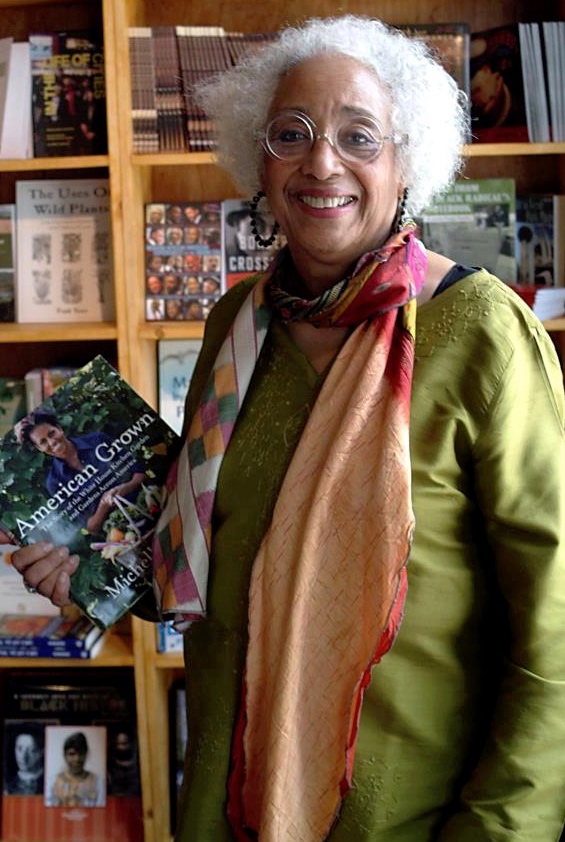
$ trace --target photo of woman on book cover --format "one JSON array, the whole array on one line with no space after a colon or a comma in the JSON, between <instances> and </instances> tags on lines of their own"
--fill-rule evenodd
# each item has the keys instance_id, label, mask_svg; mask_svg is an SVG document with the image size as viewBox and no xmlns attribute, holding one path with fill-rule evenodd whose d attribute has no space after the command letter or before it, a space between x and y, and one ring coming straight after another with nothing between
<instances>
[{"instance_id":1,"label":"photo of woman on book cover","mask_svg":"<svg viewBox=\"0 0 565 842\"><path fill-rule=\"evenodd\" d=\"M31 446L48 457L50 462L45 483L49 495L53 497L61 487L66 487L75 476L84 473L87 465L96 466L99 470L107 467L107 463L99 458L99 445L105 445L104 451L111 447L112 437L103 432L90 432L79 435L67 435L55 414L45 410L38 409L20 420L15 426L16 437L21 446ZM100 531L104 522L114 506L117 497L125 498L133 501L140 486L147 478L144 467L141 463L132 460L132 465L116 472L115 479L119 481L103 493L101 497L92 499L90 505L81 511L78 520L83 523L89 533L94 534ZM91 486L95 491L98 473L92 475ZM86 491L88 481L82 490Z\"/></svg>"},{"instance_id":2,"label":"photo of woman on book cover","mask_svg":"<svg viewBox=\"0 0 565 842\"><path fill-rule=\"evenodd\" d=\"M106 799L105 771L106 767L106 728L101 726L88 726L78 729L74 726L48 726L46 730L46 761L47 789L45 795L45 805L52 807L101 807L105 805Z\"/></svg>"}]
</instances>

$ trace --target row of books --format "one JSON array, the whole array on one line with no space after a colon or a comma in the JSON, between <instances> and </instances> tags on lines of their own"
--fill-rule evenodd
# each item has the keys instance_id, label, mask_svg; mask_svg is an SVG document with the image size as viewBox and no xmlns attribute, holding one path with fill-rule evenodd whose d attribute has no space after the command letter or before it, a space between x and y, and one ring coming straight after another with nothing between
<instances>
[{"instance_id":1,"label":"row of books","mask_svg":"<svg viewBox=\"0 0 565 842\"><path fill-rule=\"evenodd\" d=\"M103 43L100 33L84 30L75 31L31 33L26 42L17 42L11 37L0 39L0 159L102 154L107 152L106 106Z\"/></svg>"},{"instance_id":2,"label":"row of books","mask_svg":"<svg viewBox=\"0 0 565 842\"><path fill-rule=\"evenodd\" d=\"M102 647L104 631L84 615L68 616L59 612L56 616L24 613L10 613L0 614L0 657L27 658L66 658L93 659Z\"/></svg>"},{"instance_id":3,"label":"row of books","mask_svg":"<svg viewBox=\"0 0 565 842\"><path fill-rule=\"evenodd\" d=\"M500 26L474 33L465 22L408 24L397 25L409 36L423 40L456 81L466 97L471 113L471 142L516 141L565 141L565 121L562 79L565 62L565 21L543 21ZM247 51L260 48L277 37L276 32L247 35L225 31L222 27L179 26L131 27L129 33L134 152L185 151L206 151L215 149L214 127L192 96L193 85L201 79L231 67Z\"/></svg>"},{"instance_id":4,"label":"row of books","mask_svg":"<svg viewBox=\"0 0 565 842\"><path fill-rule=\"evenodd\" d=\"M2 700L2 839L6 842L24 842L35 839L45 842L100 842L136 842L143 837L143 826L133 670L123 668L87 670L68 667L63 670L13 670L6 676Z\"/></svg>"},{"instance_id":5,"label":"row of books","mask_svg":"<svg viewBox=\"0 0 565 842\"><path fill-rule=\"evenodd\" d=\"M269 247L258 245L251 231L252 221L250 202L242 199L227 199L222 201L148 203L145 208L145 291L147 320L177 320L198 321L205 320L220 295L239 281L255 272L265 270L285 241L280 233ZM273 229L274 221L270 213L257 208L255 223L260 234L265 238Z\"/></svg>"},{"instance_id":6,"label":"row of books","mask_svg":"<svg viewBox=\"0 0 565 842\"><path fill-rule=\"evenodd\" d=\"M51 323L104 321L113 319L115 313L113 287L109 180L104 178L22 180L15 183L15 203L0 205L0 320L24 323Z\"/></svg>"}]
</instances>

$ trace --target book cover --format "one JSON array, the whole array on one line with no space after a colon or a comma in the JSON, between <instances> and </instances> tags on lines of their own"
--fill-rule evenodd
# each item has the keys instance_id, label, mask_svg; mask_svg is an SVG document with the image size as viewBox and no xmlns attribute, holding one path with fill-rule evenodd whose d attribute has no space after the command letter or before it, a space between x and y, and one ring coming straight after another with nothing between
<instances>
[{"instance_id":1,"label":"book cover","mask_svg":"<svg viewBox=\"0 0 565 842\"><path fill-rule=\"evenodd\" d=\"M222 259L221 236L221 202L205 202L151 203L145 206L145 270L146 320L166 320L201 321L206 319L210 311L221 295Z\"/></svg>"},{"instance_id":2,"label":"book cover","mask_svg":"<svg viewBox=\"0 0 565 842\"><path fill-rule=\"evenodd\" d=\"M9 613L15 613L28 615L57 616L61 615L61 609L56 606L49 600L37 593L30 593L24 586L23 576L13 567L11 558L16 547L12 544L0 544L0 614Z\"/></svg>"},{"instance_id":3,"label":"book cover","mask_svg":"<svg viewBox=\"0 0 565 842\"><path fill-rule=\"evenodd\" d=\"M541 22L542 34L543 54L545 58L545 67L547 75L547 89L548 105L550 114L551 138L554 142L565 142L565 99L563 95L563 67L565 63L565 21L545 21Z\"/></svg>"},{"instance_id":4,"label":"book cover","mask_svg":"<svg viewBox=\"0 0 565 842\"><path fill-rule=\"evenodd\" d=\"M475 142L528 142L528 136L518 24L509 24L471 33L471 59L470 70L472 134Z\"/></svg>"},{"instance_id":5,"label":"book cover","mask_svg":"<svg viewBox=\"0 0 565 842\"><path fill-rule=\"evenodd\" d=\"M68 547L80 557L80 565L71 578L71 598L87 616L103 628L113 625L151 586L151 538L160 509L161 491L178 437L159 416L120 376L102 357L98 356L82 368L31 414L26 416L0 441L0 521L17 543L26 544L44 540Z\"/></svg>"},{"instance_id":6,"label":"book cover","mask_svg":"<svg viewBox=\"0 0 565 842\"><path fill-rule=\"evenodd\" d=\"M15 204L0 204L0 322L13 322L15 317Z\"/></svg>"},{"instance_id":7,"label":"book cover","mask_svg":"<svg viewBox=\"0 0 565 842\"><path fill-rule=\"evenodd\" d=\"M100 33L87 31L31 33L29 37L32 84L32 116L35 157L105 154L107 150L106 110L103 45Z\"/></svg>"},{"instance_id":8,"label":"book cover","mask_svg":"<svg viewBox=\"0 0 565 842\"><path fill-rule=\"evenodd\" d=\"M16 232L17 236L16 317L17 322L63 323L113 320L114 313L109 183L107 179L60 179L62 180L16 181Z\"/></svg>"},{"instance_id":9,"label":"book cover","mask_svg":"<svg viewBox=\"0 0 565 842\"><path fill-rule=\"evenodd\" d=\"M103 630L87 617L62 614L59 609L57 614L52 616L40 614L20 613L11 613L0 614L0 657L62 657L83 658L90 657L99 650L97 644L102 640Z\"/></svg>"},{"instance_id":10,"label":"book cover","mask_svg":"<svg viewBox=\"0 0 565 842\"><path fill-rule=\"evenodd\" d=\"M5 118L3 122L0 137L0 159L25 159L33 157L33 143L31 97L32 84L28 41L22 42L13 42L11 48L4 110ZM29 103L29 107L22 106Z\"/></svg>"},{"instance_id":11,"label":"book cover","mask_svg":"<svg viewBox=\"0 0 565 842\"><path fill-rule=\"evenodd\" d=\"M12 37L0 38L0 136L1 138L5 117L5 108L8 84L10 59L13 41Z\"/></svg>"},{"instance_id":12,"label":"book cover","mask_svg":"<svg viewBox=\"0 0 565 842\"><path fill-rule=\"evenodd\" d=\"M470 97L470 43L471 39L469 24L462 22L455 22L451 23L435 23L399 24L395 26L411 38L416 38L423 41L427 45L444 69L451 75L468 98Z\"/></svg>"},{"instance_id":13,"label":"book cover","mask_svg":"<svg viewBox=\"0 0 565 842\"><path fill-rule=\"evenodd\" d=\"M183 634L174 628L172 619L171 621L160 622L156 624L156 644L157 652L162 653L183 652Z\"/></svg>"},{"instance_id":14,"label":"book cover","mask_svg":"<svg viewBox=\"0 0 565 842\"><path fill-rule=\"evenodd\" d=\"M483 267L504 281L513 282L517 276L517 267L515 247L516 201L515 180L510 178L494 179L467 179L458 181L448 190L435 199L422 213L422 238L427 248L449 257L458 263L473 267Z\"/></svg>"},{"instance_id":15,"label":"book cover","mask_svg":"<svg viewBox=\"0 0 565 842\"><path fill-rule=\"evenodd\" d=\"M3 713L3 764L2 837L5 842L28 842L33 839L51 842L135 842L143 837L139 766L137 749L135 700L132 671L123 669L87 671L68 669L62 672L17 671L8 676Z\"/></svg>"},{"instance_id":16,"label":"book cover","mask_svg":"<svg viewBox=\"0 0 565 842\"><path fill-rule=\"evenodd\" d=\"M284 236L279 233L270 247L260 246L256 241L251 229L252 220L249 201L242 199L227 199L222 202L223 288L227 290L243 279L257 272L265 271L274 257L286 242ZM258 209L256 215L257 231L262 238L267 239L273 230L274 220L271 214Z\"/></svg>"},{"instance_id":17,"label":"book cover","mask_svg":"<svg viewBox=\"0 0 565 842\"><path fill-rule=\"evenodd\" d=\"M158 345L158 410L160 415L175 432L180 435L183 426L185 401L193 371L202 345L201 340L187 340L159 340Z\"/></svg>"},{"instance_id":18,"label":"book cover","mask_svg":"<svg viewBox=\"0 0 565 842\"><path fill-rule=\"evenodd\" d=\"M518 194L516 216L516 249L518 270L517 283L549 286L565 286L563 261L565 229L565 196L546 193L544 194Z\"/></svg>"}]
</instances>

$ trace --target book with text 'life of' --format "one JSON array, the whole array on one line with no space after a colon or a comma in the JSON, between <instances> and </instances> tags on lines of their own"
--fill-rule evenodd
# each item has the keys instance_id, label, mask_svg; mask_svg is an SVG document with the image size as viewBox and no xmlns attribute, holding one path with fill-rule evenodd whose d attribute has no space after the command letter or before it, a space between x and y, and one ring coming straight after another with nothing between
<instances>
[{"instance_id":1,"label":"book with text 'life of'","mask_svg":"<svg viewBox=\"0 0 565 842\"><path fill-rule=\"evenodd\" d=\"M2 727L3 762L2 789L2 839L6 842L79 842L136 842L143 838L143 829L133 671L122 668L87 670L68 667L63 670L15 670L7 678L3 694Z\"/></svg>"},{"instance_id":2,"label":"book with text 'life of'","mask_svg":"<svg viewBox=\"0 0 565 842\"><path fill-rule=\"evenodd\" d=\"M102 628L112 625L151 587L151 539L160 510L161 490L178 443L178 436L102 357L98 356L62 385L32 413L24 417L0 442L0 523L18 544L30 544L43 540L66 546L80 557L80 565L71 578L70 596L82 611Z\"/></svg>"}]
</instances>

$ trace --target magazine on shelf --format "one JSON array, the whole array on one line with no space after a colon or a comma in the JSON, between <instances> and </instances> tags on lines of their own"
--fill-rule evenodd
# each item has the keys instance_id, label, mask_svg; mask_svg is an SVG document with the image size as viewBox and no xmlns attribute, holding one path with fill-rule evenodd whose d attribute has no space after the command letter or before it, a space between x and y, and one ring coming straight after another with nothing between
<instances>
[{"instance_id":1,"label":"magazine on shelf","mask_svg":"<svg viewBox=\"0 0 565 842\"><path fill-rule=\"evenodd\" d=\"M85 30L78 31L31 33L29 37L32 84L32 116L35 157L105 154L107 150L106 106L104 68L104 53L101 35L97 32Z\"/></svg>"},{"instance_id":2,"label":"magazine on shelf","mask_svg":"<svg viewBox=\"0 0 565 842\"><path fill-rule=\"evenodd\" d=\"M33 415L26 416L0 441L0 520L2 527L19 544L29 544L44 540L68 547L81 558L79 566L71 579L70 597L101 629L112 625L142 596L151 588L151 540L160 509L161 491L178 437L160 417L120 376L102 357L98 356L81 369L36 409Z\"/></svg>"},{"instance_id":3,"label":"magazine on shelf","mask_svg":"<svg viewBox=\"0 0 565 842\"><path fill-rule=\"evenodd\" d=\"M473 267L483 267L504 281L512 282L516 280L517 272L515 249L516 198L515 180L511 178L494 179L461 179L435 199L421 214L422 238L427 248L449 257L458 263Z\"/></svg>"},{"instance_id":4,"label":"magazine on shelf","mask_svg":"<svg viewBox=\"0 0 565 842\"><path fill-rule=\"evenodd\" d=\"M20 670L11 672L6 681L2 721L3 741L2 839L6 842L28 842L32 840L52 842L139 842L143 835L133 670L123 668L87 670L68 667L63 670ZM82 757L84 786L64 787L68 772L66 753L70 747ZM24 748L28 767L24 776L15 761L16 750L21 754Z\"/></svg>"},{"instance_id":5,"label":"magazine on shelf","mask_svg":"<svg viewBox=\"0 0 565 842\"><path fill-rule=\"evenodd\" d=\"M62 180L16 181L16 232L17 238L16 321L27 323L100 322L114 319L114 299L112 277L112 245L110 227L110 196L108 179L60 179Z\"/></svg>"},{"instance_id":6,"label":"magazine on shelf","mask_svg":"<svg viewBox=\"0 0 565 842\"><path fill-rule=\"evenodd\" d=\"M145 209L146 320L204 321L222 293L221 280L221 202L202 202L148 203Z\"/></svg>"},{"instance_id":7,"label":"magazine on shelf","mask_svg":"<svg viewBox=\"0 0 565 842\"><path fill-rule=\"evenodd\" d=\"M57 614L52 616L40 614L0 613L0 657L59 658L73 658L82 659L95 657L102 644L103 630L87 617L83 615L68 616L59 610Z\"/></svg>"},{"instance_id":8,"label":"magazine on shelf","mask_svg":"<svg viewBox=\"0 0 565 842\"><path fill-rule=\"evenodd\" d=\"M277 233L272 244L268 246L262 246L258 244L252 232L251 203L246 199L235 198L222 201L223 288L227 290L243 279L255 273L265 271L275 256L285 243L283 234ZM258 208L256 214L255 222L259 235L264 239L269 239L275 223L273 215Z\"/></svg>"}]
</instances>

